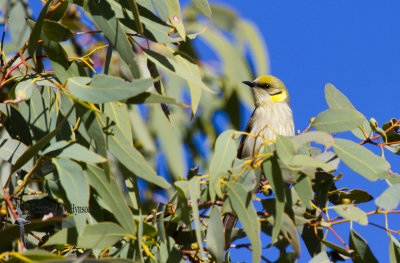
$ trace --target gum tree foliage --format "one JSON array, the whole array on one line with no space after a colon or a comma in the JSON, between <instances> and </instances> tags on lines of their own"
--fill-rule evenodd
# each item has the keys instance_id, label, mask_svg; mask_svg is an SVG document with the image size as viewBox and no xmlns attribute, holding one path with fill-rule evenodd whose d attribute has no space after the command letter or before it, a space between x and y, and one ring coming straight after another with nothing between
<instances>
[{"instance_id":1,"label":"gum tree foliage","mask_svg":"<svg viewBox=\"0 0 400 263\"><path fill-rule=\"evenodd\" d=\"M178 0L47 0L35 20L28 4L20 0L2 1L6 35L1 46L1 117L0 140L1 202L0 259L12 262L56 260L70 261L80 257L82 261L112 259L122 262L230 262L231 249L251 250L252 262L277 260L263 250L271 246L280 251L279 261L290 262L308 252L316 263L348 258L358 262L373 262L377 261L366 240L352 228L354 223L373 228L368 219L371 214L396 214L400 195L400 177L390 169L390 165L382 156L386 149L398 155L400 149L397 118L379 126L372 118L369 122L338 89L328 83L325 88L326 99L329 109L317 115L308 128L295 137L280 136L252 159L240 160L235 157L239 137L240 103L252 105L252 98L249 90L240 86L240 82L268 73L268 61L265 46L254 24L239 17L227 7L212 6L205 0L195 0L183 10ZM337 189L335 185L344 175L337 170L339 162L344 162L362 180L385 180L389 187L379 196L371 196L366 189ZM400 252L397 233L388 224L384 227L391 238L388 251L391 262L399 262ZM226 114L230 129L218 135L211 121L216 112ZM225 234L222 224L223 214L232 211L237 214L241 224ZM198 54L205 46L216 54L216 61L201 61ZM160 154L166 159L168 179L157 174ZM335 225L352 222L346 236L336 235ZM363 211L358 205L367 202L375 202L377 210ZM340 138L344 131L351 131L354 135L351 140ZM267 180L258 195L261 172ZM371 143L378 153L382 149L381 156L364 147ZM300 239L304 240L307 250L300 251ZM224 247L232 243L226 252Z\"/></svg>"}]
</instances>

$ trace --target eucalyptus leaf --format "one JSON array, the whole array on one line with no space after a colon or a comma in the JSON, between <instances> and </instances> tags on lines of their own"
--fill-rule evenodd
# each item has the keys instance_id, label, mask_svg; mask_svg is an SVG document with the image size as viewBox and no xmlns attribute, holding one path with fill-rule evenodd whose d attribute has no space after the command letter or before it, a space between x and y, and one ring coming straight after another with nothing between
<instances>
[{"instance_id":1,"label":"eucalyptus leaf","mask_svg":"<svg viewBox=\"0 0 400 263\"><path fill-rule=\"evenodd\" d=\"M383 158L377 156L373 153L364 147L357 144L351 141L342 139L335 139L335 144L333 147L335 151L339 157L349 168L358 173L366 178L371 181L375 181L378 179L383 179L387 177L388 172L387 172L391 165Z\"/></svg>"},{"instance_id":2,"label":"eucalyptus leaf","mask_svg":"<svg viewBox=\"0 0 400 263\"><path fill-rule=\"evenodd\" d=\"M260 227L260 223L255 209L251 201L251 195L247 191L242 185L237 183L230 182L226 184L229 199L232 207L236 213L252 245L253 256L252 257L252 262L258 262L261 255Z\"/></svg>"},{"instance_id":3,"label":"eucalyptus leaf","mask_svg":"<svg viewBox=\"0 0 400 263\"><path fill-rule=\"evenodd\" d=\"M96 248L103 249L111 246L129 234L129 233L116 224L111 222L103 222L92 225L88 225L85 227L78 240L78 246L84 248Z\"/></svg>"},{"instance_id":4,"label":"eucalyptus leaf","mask_svg":"<svg viewBox=\"0 0 400 263\"><path fill-rule=\"evenodd\" d=\"M138 80L134 80L131 82L127 82L119 78L113 77L106 75L95 75L92 80L86 77L77 77L69 78L68 81L67 86L73 95L80 99L84 101L96 103L102 103L119 100L126 99L137 95L143 92L153 85L151 79Z\"/></svg>"},{"instance_id":5,"label":"eucalyptus leaf","mask_svg":"<svg viewBox=\"0 0 400 263\"><path fill-rule=\"evenodd\" d=\"M362 225L367 225L368 223L368 219L364 211L363 211L359 208L353 205L338 205L333 207L332 207L339 215L352 221L354 221Z\"/></svg>"},{"instance_id":6,"label":"eucalyptus leaf","mask_svg":"<svg viewBox=\"0 0 400 263\"><path fill-rule=\"evenodd\" d=\"M312 127L319 131L323 131L331 133L335 133L347 131L351 130L360 126L363 122L365 118L362 114L355 110L351 109L339 109L333 108L335 109L329 109L318 114L315 119L312 123Z\"/></svg>"}]
</instances>

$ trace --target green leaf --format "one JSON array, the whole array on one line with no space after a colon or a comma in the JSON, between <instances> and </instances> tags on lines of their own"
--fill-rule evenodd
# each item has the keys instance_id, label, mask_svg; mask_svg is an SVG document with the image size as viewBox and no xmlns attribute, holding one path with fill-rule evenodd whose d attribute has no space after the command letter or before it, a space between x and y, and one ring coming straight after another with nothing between
<instances>
[{"instance_id":1,"label":"green leaf","mask_svg":"<svg viewBox=\"0 0 400 263\"><path fill-rule=\"evenodd\" d=\"M133 131L134 137L138 143L140 143L141 146L144 151L154 153L157 151L153 137L153 134L150 133L150 128L145 121L145 118L141 116L138 107L133 105L130 109L129 112L131 123L133 123L132 127Z\"/></svg>"},{"instance_id":2,"label":"green leaf","mask_svg":"<svg viewBox=\"0 0 400 263\"><path fill-rule=\"evenodd\" d=\"M190 214L189 208L187 204L188 204L187 195L188 197L189 185L189 181L187 181L181 180L183 181L178 181L174 183L176 187L178 195L178 199L176 212L179 218L185 223L189 225L191 225Z\"/></svg>"},{"instance_id":3,"label":"green leaf","mask_svg":"<svg viewBox=\"0 0 400 263\"><path fill-rule=\"evenodd\" d=\"M333 171L335 168L325 163L325 161L315 158L311 157L307 155L302 155L298 154L298 155L293 156L292 160L291 158L288 164L293 167L305 167L322 168L320 169L330 172L328 171Z\"/></svg>"},{"instance_id":4,"label":"green leaf","mask_svg":"<svg viewBox=\"0 0 400 263\"><path fill-rule=\"evenodd\" d=\"M189 191L191 199L193 214L194 219L196 236L197 240L200 250L200 254L203 259L204 257L203 238L201 228L198 203L201 194L200 183L201 178L198 176L194 176L189 182Z\"/></svg>"},{"instance_id":5,"label":"green leaf","mask_svg":"<svg viewBox=\"0 0 400 263\"><path fill-rule=\"evenodd\" d=\"M339 157L349 168L358 173L366 178L371 181L375 181L378 179L383 179L387 177L387 172L390 167L390 165L387 161L382 158L377 156L366 148L359 145L351 141L342 139L335 139L335 145L333 146L335 151Z\"/></svg>"},{"instance_id":6,"label":"green leaf","mask_svg":"<svg viewBox=\"0 0 400 263\"><path fill-rule=\"evenodd\" d=\"M170 50L160 45L157 45L157 49L159 49L160 54L148 49L143 49L145 56L150 60L158 66L168 71L189 82L199 85L202 89L212 93L216 93L211 90L203 83L199 70L194 68L199 66L191 60L192 59L179 53L170 51Z\"/></svg>"},{"instance_id":7,"label":"green leaf","mask_svg":"<svg viewBox=\"0 0 400 263\"><path fill-rule=\"evenodd\" d=\"M231 205L233 209L236 213L252 245L253 256L252 257L252 262L259 262L261 254L260 228L260 223L255 209L251 201L251 194L240 184L232 182L226 183L228 195Z\"/></svg>"},{"instance_id":8,"label":"green leaf","mask_svg":"<svg viewBox=\"0 0 400 263\"><path fill-rule=\"evenodd\" d=\"M83 207L87 208L89 200L89 185L86 178L83 174L83 172L80 166L74 162L68 159L53 159L52 162L56 166L61 184L66 194L71 206L71 213L74 214L74 221L75 221L78 233L82 231L86 223L86 213L75 213L74 207Z\"/></svg>"},{"instance_id":9,"label":"green leaf","mask_svg":"<svg viewBox=\"0 0 400 263\"><path fill-rule=\"evenodd\" d=\"M27 148L28 147L21 142L10 138L8 138L0 141L0 159L1 159L10 163L11 164L15 164L16 162L26 150ZM32 169L33 165L32 161L31 161L22 166L21 170L22 169L28 172Z\"/></svg>"},{"instance_id":10,"label":"green leaf","mask_svg":"<svg viewBox=\"0 0 400 263\"><path fill-rule=\"evenodd\" d=\"M69 143L65 141L60 141L50 145L42 153L42 155L47 155L52 157L67 158L90 163L96 163L108 161L106 159L99 155L76 143Z\"/></svg>"},{"instance_id":11,"label":"green leaf","mask_svg":"<svg viewBox=\"0 0 400 263\"><path fill-rule=\"evenodd\" d=\"M126 38L126 34L123 30L121 25L109 3L105 0L88 0L88 9L92 17L94 22L98 28L102 31L104 35L112 45L115 50L117 50L121 57L128 66L133 77L138 79L140 76L140 72L135 60L135 55L131 46Z\"/></svg>"},{"instance_id":12,"label":"green leaf","mask_svg":"<svg viewBox=\"0 0 400 263\"><path fill-rule=\"evenodd\" d=\"M339 252L339 253L344 255L348 257L351 257L354 251L353 250L349 250L343 247L337 245L326 240L321 240L321 242L333 250Z\"/></svg>"},{"instance_id":13,"label":"green leaf","mask_svg":"<svg viewBox=\"0 0 400 263\"><path fill-rule=\"evenodd\" d=\"M162 176L157 176L155 172L140 153L134 147L130 146L130 144L119 129L116 126L112 135L108 135L108 147L110 152L129 170L137 176L141 178L162 188L166 189L170 187L170 185ZM106 123L102 120L102 126L106 128Z\"/></svg>"},{"instance_id":14,"label":"green leaf","mask_svg":"<svg viewBox=\"0 0 400 263\"><path fill-rule=\"evenodd\" d=\"M84 248L93 248L104 249L111 246L129 234L126 230L123 229L118 225L111 222L103 222L92 225L88 225L85 227L78 240L78 246Z\"/></svg>"},{"instance_id":15,"label":"green leaf","mask_svg":"<svg viewBox=\"0 0 400 263\"><path fill-rule=\"evenodd\" d=\"M207 17L211 17L212 14L210 6L207 0L192 0L192 1L199 10Z\"/></svg>"},{"instance_id":16,"label":"green leaf","mask_svg":"<svg viewBox=\"0 0 400 263\"><path fill-rule=\"evenodd\" d=\"M183 147L182 136L181 132L176 127L172 127L159 106L155 106L152 110L150 119L154 130L161 145L161 147L166 156L169 169L171 172L171 179L175 181L184 176L184 164L182 161L184 158L184 154L182 151ZM161 130L160 127L164 127Z\"/></svg>"},{"instance_id":17,"label":"green leaf","mask_svg":"<svg viewBox=\"0 0 400 263\"><path fill-rule=\"evenodd\" d=\"M215 206L212 206L209 215L210 218L208 222L207 233L206 239L207 239L206 245L208 249L215 258L217 263L222 263L224 256L224 237L222 219L219 209Z\"/></svg>"},{"instance_id":18,"label":"green leaf","mask_svg":"<svg viewBox=\"0 0 400 263\"><path fill-rule=\"evenodd\" d=\"M167 2L164 0L151 0L151 1L153 5L157 11L157 12L162 20L167 20L168 18L169 13L168 6Z\"/></svg>"},{"instance_id":19,"label":"green leaf","mask_svg":"<svg viewBox=\"0 0 400 263\"><path fill-rule=\"evenodd\" d=\"M213 93L203 82L201 78L200 71L197 64L188 57L176 52L172 53L167 49L160 46L160 52L165 51L164 56L150 50L143 49L144 52L148 59L154 63L158 66L186 80L190 89L192 109L192 116L196 113L203 89L209 92Z\"/></svg>"},{"instance_id":20,"label":"green leaf","mask_svg":"<svg viewBox=\"0 0 400 263\"><path fill-rule=\"evenodd\" d=\"M49 0L48 0L41 10L39 14L38 18L34 26L33 26L31 34L30 34L28 46L28 51L30 55L33 55L35 49L38 41L40 38L41 33L44 20L47 13L48 8L49 4L53 1Z\"/></svg>"},{"instance_id":21,"label":"green leaf","mask_svg":"<svg viewBox=\"0 0 400 263\"><path fill-rule=\"evenodd\" d=\"M132 128L130 119L127 106L126 104L116 103L114 102L104 103L104 112L119 128L124 135L127 140L133 148L132 132Z\"/></svg>"},{"instance_id":22,"label":"green leaf","mask_svg":"<svg viewBox=\"0 0 400 263\"><path fill-rule=\"evenodd\" d=\"M331 261L328 256L327 252L325 251L323 251L321 252L312 258L309 262L310 263L330 263Z\"/></svg>"},{"instance_id":23,"label":"green leaf","mask_svg":"<svg viewBox=\"0 0 400 263\"><path fill-rule=\"evenodd\" d=\"M219 135L216 141L215 148L215 152L211 158L210 165L209 169L211 177L216 176L218 173L227 171L232 165L232 163L236 156L237 155L235 139L235 131L231 130L228 130Z\"/></svg>"},{"instance_id":24,"label":"green leaf","mask_svg":"<svg viewBox=\"0 0 400 263\"><path fill-rule=\"evenodd\" d=\"M71 113L74 108L74 106L72 106L68 113L67 113L65 117L57 126L54 130L43 137L35 144L33 145L25 151L15 163L12 170L11 169L10 175L22 167L42 149L47 145L50 141L60 130L62 128L65 121Z\"/></svg>"},{"instance_id":25,"label":"green leaf","mask_svg":"<svg viewBox=\"0 0 400 263\"><path fill-rule=\"evenodd\" d=\"M281 230L284 236L288 241L291 245L298 259L300 256L300 242L296 227L294 223L290 217L285 213L283 218L283 222Z\"/></svg>"},{"instance_id":26,"label":"green leaf","mask_svg":"<svg viewBox=\"0 0 400 263\"><path fill-rule=\"evenodd\" d=\"M325 85L325 96L328 106L332 109L354 109L355 111L355 108L348 98L335 87L331 84L329 83Z\"/></svg>"},{"instance_id":27,"label":"green leaf","mask_svg":"<svg viewBox=\"0 0 400 263\"><path fill-rule=\"evenodd\" d=\"M2 116L1 121L4 126L7 130L10 136L14 139L16 139L28 146L32 144L32 138L30 133L30 129L27 122L24 118L25 115L22 115L20 111L15 107L8 104L0 103L0 112Z\"/></svg>"},{"instance_id":28,"label":"green leaf","mask_svg":"<svg viewBox=\"0 0 400 263\"><path fill-rule=\"evenodd\" d=\"M297 183L294 184L294 188L296 191L298 195L307 208L311 210L313 209L312 202L314 195L310 178L305 175L306 174L300 173L298 178L296 179Z\"/></svg>"},{"instance_id":29,"label":"green leaf","mask_svg":"<svg viewBox=\"0 0 400 263\"><path fill-rule=\"evenodd\" d=\"M152 86L152 79L136 80L131 81L133 82L127 82L119 78L113 77L106 75L95 75L92 80L86 77L77 77L69 78L68 81L67 86L73 95L80 99L84 101L96 103L102 103L119 100L126 99L137 95L143 92Z\"/></svg>"},{"instance_id":30,"label":"green leaf","mask_svg":"<svg viewBox=\"0 0 400 263\"><path fill-rule=\"evenodd\" d=\"M178 33L181 38L185 41L186 37L186 34L181 15L180 6L179 0L166 0L166 1L168 4L169 16L169 20L173 26L174 26Z\"/></svg>"},{"instance_id":31,"label":"green leaf","mask_svg":"<svg viewBox=\"0 0 400 263\"><path fill-rule=\"evenodd\" d=\"M351 229L349 242L350 248L355 250L355 258L353 258L353 262L360 263L364 262L373 263L378 262L378 261L373 254L366 241L353 229Z\"/></svg>"},{"instance_id":32,"label":"green leaf","mask_svg":"<svg viewBox=\"0 0 400 263\"><path fill-rule=\"evenodd\" d=\"M65 13L65 12L68 7L68 2L58 2L56 6L58 6L53 10L49 19L55 21L57 21L61 19Z\"/></svg>"},{"instance_id":33,"label":"green leaf","mask_svg":"<svg viewBox=\"0 0 400 263\"><path fill-rule=\"evenodd\" d=\"M318 114L311 126L317 130L332 133L336 133L351 130L360 126L363 122L365 118L362 114L355 110L351 109L333 109L329 109Z\"/></svg>"},{"instance_id":34,"label":"green leaf","mask_svg":"<svg viewBox=\"0 0 400 263\"><path fill-rule=\"evenodd\" d=\"M44 245L45 246L58 245L62 245L67 243L70 244L76 244L77 242L78 235L76 229L72 228L64 228L52 235Z\"/></svg>"},{"instance_id":35,"label":"green leaf","mask_svg":"<svg viewBox=\"0 0 400 263\"><path fill-rule=\"evenodd\" d=\"M398 245L398 241L397 240L393 240L394 238L392 235L390 238L389 251L389 255L390 263L396 263L400 262L400 249Z\"/></svg>"},{"instance_id":36,"label":"green leaf","mask_svg":"<svg viewBox=\"0 0 400 263\"><path fill-rule=\"evenodd\" d=\"M162 95L156 93L148 92L144 92L140 94L130 98L125 101L123 101L127 104L152 104L156 103L157 104L161 103L170 104L174 104L184 108L188 108L188 106L182 103L177 102L175 98Z\"/></svg>"},{"instance_id":37,"label":"green leaf","mask_svg":"<svg viewBox=\"0 0 400 263\"><path fill-rule=\"evenodd\" d=\"M320 131L310 131L291 138L294 143L295 143L297 147L308 144L311 142L313 142L324 145L326 148L330 148L334 143L334 138L328 133Z\"/></svg>"},{"instance_id":38,"label":"green leaf","mask_svg":"<svg viewBox=\"0 0 400 263\"><path fill-rule=\"evenodd\" d=\"M400 198L400 185L398 184L393 184L384 191L375 201L376 205L385 209L386 210L392 210L397 208L399 204Z\"/></svg>"},{"instance_id":39,"label":"green leaf","mask_svg":"<svg viewBox=\"0 0 400 263\"><path fill-rule=\"evenodd\" d=\"M285 136L276 134L276 150L280 160L286 164L290 162L290 161L297 152L296 146L293 141L289 138Z\"/></svg>"},{"instance_id":40,"label":"green leaf","mask_svg":"<svg viewBox=\"0 0 400 263\"><path fill-rule=\"evenodd\" d=\"M258 30L258 26L252 22L243 20L238 20L238 33L240 36L241 40L248 42L252 56L254 62L255 61L256 74L254 75L259 76L264 75L270 72L269 57L267 52L267 48L261 32Z\"/></svg>"},{"instance_id":41,"label":"green leaf","mask_svg":"<svg viewBox=\"0 0 400 263\"><path fill-rule=\"evenodd\" d=\"M356 110L355 108L345 95L342 93L331 84L328 83L325 87L325 97L328 104L331 109L351 109ZM361 126L352 130L353 134L360 139L365 139L365 136L361 129L361 127L367 136L370 134L371 130L370 126L368 122L364 116L364 120L361 125Z\"/></svg>"},{"instance_id":42,"label":"green leaf","mask_svg":"<svg viewBox=\"0 0 400 263\"><path fill-rule=\"evenodd\" d=\"M139 34L143 34L143 27L140 18L140 16L137 3L136 4L136 0L131 0L133 1L127 1L130 7L131 11L132 12L134 17L134 21L136 25L137 31Z\"/></svg>"},{"instance_id":43,"label":"green leaf","mask_svg":"<svg viewBox=\"0 0 400 263\"><path fill-rule=\"evenodd\" d=\"M253 101L250 89L240 86L241 81L245 80L249 80L253 79L250 72L249 68L240 52L232 44L222 33L215 31L217 30L208 29L199 36L210 46L210 47L222 61L224 66L224 70L223 74L227 77L224 79L228 82L224 85L226 85L225 96L228 97L235 88L240 98L245 101L249 103L253 103Z\"/></svg>"},{"instance_id":44,"label":"green leaf","mask_svg":"<svg viewBox=\"0 0 400 263\"><path fill-rule=\"evenodd\" d=\"M362 225L367 225L368 223L368 219L364 211L353 205L339 205L332 207L339 215L352 221L353 221L357 222Z\"/></svg>"},{"instance_id":45,"label":"green leaf","mask_svg":"<svg viewBox=\"0 0 400 263\"><path fill-rule=\"evenodd\" d=\"M14 257L17 259L21 259L20 257L22 257L32 260L27 262L44 262L59 261L65 259L63 256L59 255L53 254L47 251L35 249L36 250L29 250L25 251L22 253L20 253L19 257L18 257Z\"/></svg>"},{"instance_id":46,"label":"green leaf","mask_svg":"<svg viewBox=\"0 0 400 263\"><path fill-rule=\"evenodd\" d=\"M120 224L128 233L133 235L136 231L133 216L130 209L126 203L122 193L114 177L108 178L104 171L96 166L88 164L87 169L87 175L91 186L95 189L97 193L101 198L107 205L113 214Z\"/></svg>"},{"instance_id":47,"label":"green leaf","mask_svg":"<svg viewBox=\"0 0 400 263\"><path fill-rule=\"evenodd\" d=\"M35 81L36 79L29 78L21 81L16 85L15 90L15 98L20 98L23 100L27 100L31 98L33 89L35 88Z\"/></svg>"},{"instance_id":48,"label":"green leaf","mask_svg":"<svg viewBox=\"0 0 400 263\"><path fill-rule=\"evenodd\" d=\"M282 176L282 172L276 159L275 158L271 158L263 162L262 167L263 172L265 176L272 188L274 192L275 198L275 219L274 226L272 232L272 242L276 242L282 226L284 214L285 198L285 189L284 182Z\"/></svg>"},{"instance_id":49,"label":"green leaf","mask_svg":"<svg viewBox=\"0 0 400 263\"><path fill-rule=\"evenodd\" d=\"M48 39L53 41L60 42L65 41L73 37L74 37L74 33L65 26L56 22L49 20L45 19L43 25L43 31L46 36Z\"/></svg>"},{"instance_id":50,"label":"green leaf","mask_svg":"<svg viewBox=\"0 0 400 263\"><path fill-rule=\"evenodd\" d=\"M52 41L48 40L44 40L43 47L49 59L55 73L60 82L60 83L64 84L65 82L68 78L73 76L71 72L69 70L69 65L68 56L65 50L59 42Z\"/></svg>"}]
</instances>

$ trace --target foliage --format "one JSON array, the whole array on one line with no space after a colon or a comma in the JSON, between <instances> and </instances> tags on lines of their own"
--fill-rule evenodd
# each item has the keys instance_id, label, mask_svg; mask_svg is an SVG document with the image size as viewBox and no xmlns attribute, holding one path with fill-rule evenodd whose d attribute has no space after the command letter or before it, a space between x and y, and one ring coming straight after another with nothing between
<instances>
[{"instance_id":1,"label":"foliage","mask_svg":"<svg viewBox=\"0 0 400 263\"><path fill-rule=\"evenodd\" d=\"M316 116L305 131L294 137L277 136L276 140L253 158L242 160L236 158L237 140L240 136L240 104L252 104L250 90L240 87L240 82L268 72L268 61L265 46L255 25L239 17L226 7L209 5L208 0L193 0L193 5L181 10L179 0L100 0L46 1L35 21L28 6L17 0L3 2L7 17L4 30L10 36L1 43L1 92L0 169L2 186L1 201L0 260L14 262L60 260L68 262L80 257L83 261L102 260L153 262L207 261L230 262L230 249L251 249L253 262L276 260L263 254L263 249L272 246L280 251L279 261L293 261L300 256L300 237L304 240L313 262L332 261L349 257L358 262L377 262L365 239L352 227L355 223L373 228L368 219L369 215L395 213L400 199L400 176L392 171L383 156L384 147L397 155L400 151L399 120L394 119L380 127L373 118L369 122L340 91L330 84L325 85L325 93L329 109ZM359 189L337 189L336 184L344 175L336 172L341 161L368 181L385 180L389 186L375 201L377 209L371 212L364 212L359 205L374 199L367 191ZM222 223L223 214L232 211L237 214L242 227L225 232ZM391 239L389 253L391 262L398 262L400 245L392 229L385 225ZM334 231L334 226L351 221L347 243ZM204 47L214 50L216 60L207 63L199 58ZM330 135L351 130L358 142ZM382 158L366 148L366 143L382 148ZM258 193L262 172L268 180L263 183L262 194ZM220 120L210 121L223 114L228 123L222 126ZM327 232L332 232L339 239L327 238ZM28 17L25 24L21 24L22 16ZM232 243L227 253L223 248Z\"/></svg>"}]
</instances>

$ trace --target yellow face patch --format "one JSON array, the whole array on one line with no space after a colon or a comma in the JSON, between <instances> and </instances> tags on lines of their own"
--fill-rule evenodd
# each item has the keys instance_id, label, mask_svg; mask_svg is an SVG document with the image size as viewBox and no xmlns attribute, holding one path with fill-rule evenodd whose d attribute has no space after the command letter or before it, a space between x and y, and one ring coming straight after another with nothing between
<instances>
[{"instance_id":1,"label":"yellow face patch","mask_svg":"<svg viewBox=\"0 0 400 263\"><path fill-rule=\"evenodd\" d=\"M284 90L280 93L275 95L271 95L271 100L275 101L280 102L284 101L287 97L288 96L286 91Z\"/></svg>"}]
</instances>

